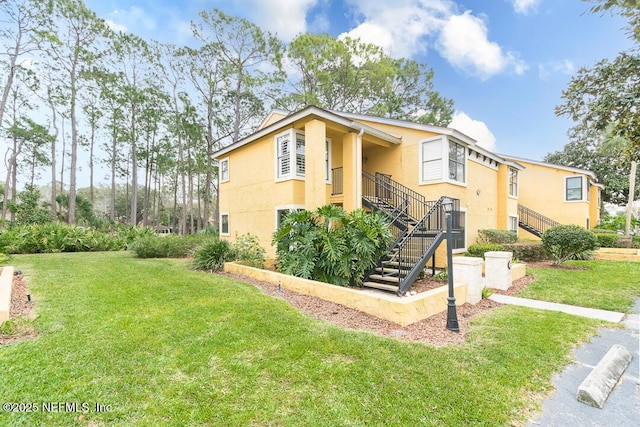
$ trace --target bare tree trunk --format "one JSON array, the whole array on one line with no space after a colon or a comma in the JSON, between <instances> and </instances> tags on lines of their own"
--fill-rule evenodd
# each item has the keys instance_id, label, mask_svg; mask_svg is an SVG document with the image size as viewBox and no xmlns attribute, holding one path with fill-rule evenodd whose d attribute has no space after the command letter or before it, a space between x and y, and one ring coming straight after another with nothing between
<instances>
[{"instance_id":1,"label":"bare tree trunk","mask_svg":"<svg viewBox=\"0 0 640 427\"><path fill-rule=\"evenodd\" d=\"M77 75L76 70L78 59L78 53L75 53L74 61L72 65L70 76L70 109L71 131L71 148L70 171L69 193L68 212L68 224L76 224L76 180L77 164L78 136L76 112L77 90Z\"/></svg>"},{"instance_id":2,"label":"bare tree trunk","mask_svg":"<svg viewBox=\"0 0 640 427\"><path fill-rule=\"evenodd\" d=\"M90 148L89 165L90 172L89 195L90 201L93 206L94 200L94 157L95 135L95 126L92 125L91 128L90 143L89 150Z\"/></svg>"},{"instance_id":3,"label":"bare tree trunk","mask_svg":"<svg viewBox=\"0 0 640 427\"><path fill-rule=\"evenodd\" d=\"M631 226L631 221L633 209L633 205L635 200L635 186L637 167L637 161L631 161L631 168L629 176L629 191L628 202L626 210L625 236L630 236Z\"/></svg>"},{"instance_id":4,"label":"bare tree trunk","mask_svg":"<svg viewBox=\"0 0 640 427\"><path fill-rule=\"evenodd\" d=\"M201 195L201 187L200 183L201 179L200 180L201 176L202 175L198 174L196 184L197 182L196 192L198 196L197 199L197 205L196 230L202 230L202 224L201 203L202 198Z\"/></svg>"},{"instance_id":5,"label":"bare tree trunk","mask_svg":"<svg viewBox=\"0 0 640 427\"><path fill-rule=\"evenodd\" d=\"M112 136L111 171L111 217L110 215L111 221L115 222L116 216L115 200L116 198L116 178L117 148L117 135L115 129Z\"/></svg>"},{"instance_id":6,"label":"bare tree trunk","mask_svg":"<svg viewBox=\"0 0 640 427\"><path fill-rule=\"evenodd\" d=\"M50 199L51 207L51 213L54 220L57 219L57 209L56 192L57 188L56 183L56 142L58 137L59 131L57 124L57 113L55 107L51 98L51 94L48 92L48 99L52 112L52 125L54 129L54 138L51 144L51 195Z\"/></svg>"},{"instance_id":7,"label":"bare tree trunk","mask_svg":"<svg viewBox=\"0 0 640 427\"><path fill-rule=\"evenodd\" d=\"M66 141L64 121L64 115L62 118L61 134L62 138L62 157L61 161L60 180L60 193L64 193L64 175L66 151Z\"/></svg>"}]
</instances>

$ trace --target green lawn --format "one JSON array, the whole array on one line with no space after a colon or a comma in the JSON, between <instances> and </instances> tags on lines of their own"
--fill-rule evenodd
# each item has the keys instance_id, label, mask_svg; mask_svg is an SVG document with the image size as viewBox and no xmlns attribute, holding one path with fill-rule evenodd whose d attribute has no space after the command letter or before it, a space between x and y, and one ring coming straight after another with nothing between
<instances>
[{"instance_id":1,"label":"green lawn","mask_svg":"<svg viewBox=\"0 0 640 427\"><path fill-rule=\"evenodd\" d=\"M628 262L598 261L575 261L566 263L567 265L580 267L581 269L570 270L559 268L527 268L527 273L532 275L537 279L517 296L521 297L621 312L628 312L633 305L634 299L640 296L640 263Z\"/></svg>"},{"instance_id":2,"label":"green lawn","mask_svg":"<svg viewBox=\"0 0 640 427\"><path fill-rule=\"evenodd\" d=\"M156 426L161 425L267 425L271 426L312 425L374 426L401 425L442 426L523 424L551 387L552 374L562 369L571 357L571 349L597 331L598 322L565 314L504 306L476 320L469 342L460 346L439 348L380 337L367 333L345 330L306 317L284 301L266 296L250 285L216 275L188 270L184 261L134 259L130 253L104 253L16 256L11 263L29 276L30 290L37 304L36 328L42 333L37 339L0 347L0 402L36 403L38 413L0 413L0 425ZM42 412L45 402L64 402L109 405L110 411L82 414L66 412Z\"/></svg>"}]
</instances>

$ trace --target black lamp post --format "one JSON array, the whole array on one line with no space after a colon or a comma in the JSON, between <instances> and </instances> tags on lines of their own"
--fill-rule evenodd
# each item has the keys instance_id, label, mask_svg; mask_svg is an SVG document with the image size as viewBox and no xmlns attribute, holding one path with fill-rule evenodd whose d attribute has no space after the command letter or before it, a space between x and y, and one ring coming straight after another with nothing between
<instances>
[{"instance_id":1,"label":"black lamp post","mask_svg":"<svg viewBox=\"0 0 640 427\"><path fill-rule=\"evenodd\" d=\"M442 205L446 218L446 229L447 251L448 284L448 291L447 320L446 329L450 330L454 332L459 332L459 326L455 302L454 291L452 251L453 244L452 239L452 219L453 201L450 199L445 197L442 201Z\"/></svg>"}]
</instances>

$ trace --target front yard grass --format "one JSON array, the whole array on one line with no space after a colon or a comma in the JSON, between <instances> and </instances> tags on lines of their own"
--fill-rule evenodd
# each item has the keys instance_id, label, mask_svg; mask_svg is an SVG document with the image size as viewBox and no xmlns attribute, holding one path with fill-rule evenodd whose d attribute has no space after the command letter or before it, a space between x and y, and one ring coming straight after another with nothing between
<instances>
[{"instance_id":1,"label":"front yard grass","mask_svg":"<svg viewBox=\"0 0 640 427\"><path fill-rule=\"evenodd\" d=\"M38 413L0 413L0 425L121 425L126 426L191 425L338 425L365 426L408 425L435 426L524 424L552 386L550 378L570 361L572 347L589 338L602 323L566 314L503 306L477 319L465 345L442 348L393 340L367 333L345 330L303 315L282 300L266 296L252 286L221 276L188 270L185 260L134 259L129 252L16 256L12 263L29 275L30 292L36 302L38 339L0 347L0 402L36 403ZM86 403L90 409L85 415L77 412L43 412L43 402ZM108 411L95 412L95 404L108 405Z\"/></svg>"},{"instance_id":2,"label":"front yard grass","mask_svg":"<svg viewBox=\"0 0 640 427\"><path fill-rule=\"evenodd\" d=\"M518 294L519 297L528 298L573 305L622 312L628 312L634 303L634 299L640 296L640 263L608 261L572 261L565 264L576 269L569 269L553 267L547 268L527 268L528 274L532 274L536 280Z\"/></svg>"}]
</instances>

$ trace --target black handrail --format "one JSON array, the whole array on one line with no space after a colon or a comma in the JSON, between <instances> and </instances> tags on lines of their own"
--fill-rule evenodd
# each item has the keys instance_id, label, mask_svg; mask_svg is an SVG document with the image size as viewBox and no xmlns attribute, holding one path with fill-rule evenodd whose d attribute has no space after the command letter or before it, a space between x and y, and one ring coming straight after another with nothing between
<instances>
[{"instance_id":1,"label":"black handrail","mask_svg":"<svg viewBox=\"0 0 640 427\"><path fill-rule=\"evenodd\" d=\"M396 207L404 204L408 205L407 212L408 218L416 222L425 216L426 212L431 208L434 202L427 201L423 195L391 179L389 175L378 173L374 175L363 170L362 187L363 198L376 205L388 205L392 207Z\"/></svg>"},{"instance_id":2,"label":"black handrail","mask_svg":"<svg viewBox=\"0 0 640 427\"><path fill-rule=\"evenodd\" d=\"M539 233L533 233L539 236L549 228L559 225L560 223L518 203L518 221L520 224L525 226L533 231L537 231Z\"/></svg>"}]
</instances>

